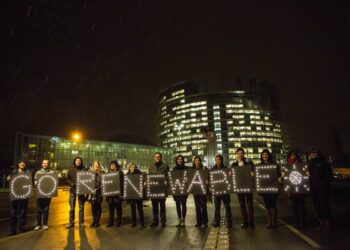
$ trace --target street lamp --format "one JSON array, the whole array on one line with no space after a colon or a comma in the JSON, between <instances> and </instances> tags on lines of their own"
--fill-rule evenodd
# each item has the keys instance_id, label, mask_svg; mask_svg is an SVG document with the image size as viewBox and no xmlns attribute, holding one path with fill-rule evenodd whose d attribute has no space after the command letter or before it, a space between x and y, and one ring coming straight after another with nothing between
<instances>
[{"instance_id":1,"label":"street lamp","mask_svg":"<svg viewBox=\"0 0 350 250\"><path fill-rule=\"evenodd\" d=\"M79 141L80 143L82 136L81 137L81 133L78 132L74 132L72 135L72 140L77 143L77 149L79 155Z\"/></svg>"}]
</instances>

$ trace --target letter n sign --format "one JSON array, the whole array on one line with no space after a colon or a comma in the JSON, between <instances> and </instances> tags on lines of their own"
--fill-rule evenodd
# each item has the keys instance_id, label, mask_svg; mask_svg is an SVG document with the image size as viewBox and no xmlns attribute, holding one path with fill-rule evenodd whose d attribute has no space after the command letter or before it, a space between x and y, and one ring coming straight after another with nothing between
<instances>
[{"instance_id":1,"label":"letter n sign","mask_svg":"<svg viewBox=\"0 0 350 250\"><path fill-rule=\"evenodd\" d=\"M28 199L31 195L33 190L32 183L32 175L29 173L20 173L22 174L18 174L11 177L10 186L10 199L13 200Z\"/></svg>"},{"instance_id":2,"label":"letter n sign","mask_svg":"<svg viewBox=\"0 0 350 250\"><path fill-rule=\"evenodd\" d=\"M45 173L41 174L37 174L37 192L36 194L37 198L48 198L59 195L58 194L58 174L56 173Z\"/></svg>"}]
</instances>

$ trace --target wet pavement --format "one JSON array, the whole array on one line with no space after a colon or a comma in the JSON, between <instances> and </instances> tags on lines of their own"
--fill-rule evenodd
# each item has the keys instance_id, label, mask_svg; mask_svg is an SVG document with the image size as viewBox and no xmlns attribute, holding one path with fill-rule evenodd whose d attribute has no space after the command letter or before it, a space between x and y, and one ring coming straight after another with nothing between
<instances>
[{"instance_id":1,"label":"wet pavement","mask_svg":"<svg viewBox=\"0 0 350 250\"><path fill-rule=\"evenodd\" d=\"M293 220L291 216L289 199L281 195L278 202L279 212L279 223L278 228L271 230L265 229L265 215L260 196L256 195L254 201L256 229L240 229L241 220L239 207L236 195L232 195L231 205L233 213L234 227L228 231L224 225L219 228L195 228L195 209L192 195L188 201L188 210L185 228L176 228L177 219L175 205L171 196L167 200L167 227L149 228L143 228L139 227L131 228L131 215L129 206L125 204L123 211L123 226L118 227L106 228L108 217L107 204L103 202L102 227L95 229L89 227L91 220L91 205L86 202L85 211L85 228L79 228L77 224L74 229L64 229L68 222L69 207L68 202L68 191L64 189L59 189L59 196L52 199L49 221L49 230L35 232L31 231L35 225L35 200L31 198L29 207L27 225L28 232L7 238L9 232L8 207L8 195L0 194L0 249L204 249L310 249L314 248L331 249L350 249L349 224L345 220L350 218L348 210L349 198L344 198L347 196L334 197L332 205L339 204L334 209L337 226L336 231L329 233L315 232L316 221L314 211L307 197L308 227L305 231L297 231L293 226ZM152 218L152 211L150 202L146 200L144 209L146 224L150 225ZM210 203L208 208L210 225L213 217L213 207Z\"/></svg>"}]
</instances>

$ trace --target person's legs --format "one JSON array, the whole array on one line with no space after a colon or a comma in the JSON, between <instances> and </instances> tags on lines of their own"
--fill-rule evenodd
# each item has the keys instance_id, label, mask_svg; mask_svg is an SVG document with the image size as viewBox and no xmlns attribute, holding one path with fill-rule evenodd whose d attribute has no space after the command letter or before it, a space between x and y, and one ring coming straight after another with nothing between
<instances>
[{"instance_id":1,"label":"person's legs","mask_svg":"<svg viewBox=\"0 0 350 250\"><path fill-rule=\"evenodd\" d=\"M116 203L117 219L117 225L120 226L122 222L122 202L121 200Z\"/></svg>"},{"instance_id":2,"label":"person's legs","mask_svg":"<svg viewBox=\"0 0 350 250\"><path fill-rule=\"evenodd\" d=\"M25 231L26 219L27 210L28 204L28 199L22 199L24 200L20 200L20 207L19 216L20 224L19 224L20 226L19 231L23 232Z\"/></svg>"},{"instance_id":3,"label":"person's legs","mask_svg":"<svg viewBox=\"0 0 350 250\"><path fill-rule=\"evenodd\" d=\"M237 194L237 196L239 201L240 207L240 208L243 220L243 224L242 225L243 227L248 225L248 216L246 206L246 194L242 194L241 193Z\"/></svg>"},{"instance_id":4,"label":"person's legs","mask_svg":"<svg viewBox=\"0 0 350 250\"><path fill-rule=\"evenodd\" d=\"M195 226L201 226L202 224L202 216L203 218L202 213L200 197L199 195L194 195L194 199L196 212L196 219L197 225Z\"/></svg>"},{"instance_id":5,"label":"person's legs","mask_svg":"<svg viewBox=\"0 0 350 250\"><path fill-rule=\"evenodd\" d=\"M166 200L165 198L163 199L159 199L160 209L160 213L161 221L162 225L166 225L166 207L165 202L166 204Z\"/></svg>"},{"instance_id":6,"label":"person's legs","mask_svg":"<svg viewBox=\"0 0 350 250\"><path fill-rule=\"evenodd\" d=\"M202 224L206 225L208 224L208 220L207 205L207 199L205 195L201 197L200 202L201 206L201 210L202 220L201 218Z\"/></svg>"},{"instance_id":7,"label":"person's legs","mask_svg":"<svg viewBox=\"0 0 350 250\"><path fill-rule=\"evenodd\" d=\"M143 205L143 201L141 200L137 202L137 207L140 221L140 225L143 226L144 226L144 220Z\"/></svg>"},{"instance_id":8,"label":"person's legs","mask_svg":"<svg viewBox=\"0 0 350 250\"><path fill-rule=\"evenodd\" d=\"M153 220L153 224L150 226L154 225L158 225L159 223L159 206L158 208L159 200L157 199L151 199L152 204Z\"/></svg>"},{"instance_id":9,"label":"person's legs","mask_svg":"<svg viewBox=\"0 0 350 250\"><path fill-rule=\"evenodd\" d=\"M11 224L10 235L16 234L17 230L17 216L19 212L19 200L14 200L12 201L11 202Z\"/></svg>"},{"instance_id":10,"label":"person's legs","mask_svg":"<svg viewBox=\"0 0 350 250\"><path fill-rule=\"evenodd\" d=\"M109 209L109 222L107 226L112 226L114 223L114 210L116 205L117 204L112 201L109 201L108 205Z\"/></svg>"},{"instance_id":11,"label":"person's legs","mask_svg":"<svg viewBox=\"0 0 350 250\"><path fill-rule=\"evenodd\" d=\"M221 196L215 196L214 199L215 212L214 219L214 226L219 226L220 224L221 217L220 213L221 205Z\"/></svg>"},{"instance_id":12,"label":"person's legs","mask_svg":"<svg viewBox=\"0 0 350 250\"><path fill-rule=\"evenodd\" d=\"M73 225L75 220L75 207L76 199L76 195L72 193L70 193L69 196L69 202L70 208L69 213L70 211L69 221L70 225Z\"/></svg>"},{"instance_id":13,"label":"person's legs","mask_svg":"<svg viewBox=\"0 0 350 250\"><path fill-rule=\"evenodd\" d=\"M228 195L230 194L224 195L223 200L223 201L225 208L227 220L227 225L228 227L232 227L232 214L230 204L230 195Z\"/></svg>"},{"instance_id":14,"label":"person's legs","mask_svg":"<svg viewBox=\"0 0 350 250\"><path fill-rule=\"evenodd\" d=\"M132 222L132 226L135 226L136 224L136 205L135 203L137 202L133 202L130 204L131 208Z\"/></svg>"},{"instance_id":15,"label":"person's legs","mask_svg":"<svg viewBox=\"0 0 350 250\"><path fill-rule=\"evenodd\" d=\"M253 199L253 193L247 193L246 196L247 207L248 223L251 227L252 227L256 226L254 224L254 216Z\"/></svg>"},{"instance_id":16,"label":"person's legs","mask_svg":"<svg viewBox=\"0 0 350 250\"><path fill-rule=\"evenodd\" d=\"M37 227L41 227L42 223L43 211L44 210L43 205L42 198L38 198L36 201L37 217ZM37 229L36 227L35 231Z\"/></svg>"},{"instance_id":17,"label":"person's legs","mask_svg":"<svg viewBox=\"0 0 350 250\"><path fill-rule=\"evenodd\" d=\"M44 198L43 202L44 202L43 220L43 225L46 226L48 225L49 210L51 201L51 198Z\"/></svg>"},{"instance_id":18,"label":"person's legs","mask_svg":"<svg viewBox=\"0 0 350 250\"><path fill-rule=\"evenodd\" d=\"M85 199L85 195L78 195L79 209L79 223L82 224L84 223L84 209Z\"/></svg>"}]
</instances>

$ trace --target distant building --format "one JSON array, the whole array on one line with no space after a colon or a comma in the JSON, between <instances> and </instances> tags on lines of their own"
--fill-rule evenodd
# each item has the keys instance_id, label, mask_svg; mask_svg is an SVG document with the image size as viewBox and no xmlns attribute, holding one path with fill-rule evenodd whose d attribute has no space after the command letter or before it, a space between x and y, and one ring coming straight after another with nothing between
<instances>
[{"instance_id":1,"label":"distant building","mask_svg":"<svg viewBox=\"0 0 350 250\"><path fill-rule=\"evenodd\" d=\"M125 169L129 162L135 162L142 171L148 171L148 166L153 163L153 156L155 152L162 152L164 162L172 163L173 149L145 145L129 144L106 141L84 140L80 142L75 142L71 139L53 136L47 136L27 134L18 132L16 135L15 150L14 160L16 163L19 159L23 159L27 161L29 167L35 169L39 167L43 159L50 159L50 167L59 171L72 166L73 159L77 156L82 156L85 166L91 166L93 160L97 160L101 161L102 165L106 168L112 160L117 160L120 165Z\"/></svg>"},{"instance_id":2,"label":"distant building","mask_svg":"<svg viewBox=\"0 0 350 250\"><path fill-rule=\"evenodd\" d=\"M209 93L200 93L197 85L190 82L183 82L175 84L161 91L159 98L159 131L160 145L174 150L176 154L181 154L186 158L187 166L191 163L194 156L199 154L204 160L206 165L213 166L215 154L222 154L226 160L226 164L234 160L234 153L237 147L244 147L247 157L252 158L255 162L259 161L260 153L264 148L268 148L277 160L281 160L283 151L282 128L279 119L279 110L278 93L272 85L265 83L256 84L253 80L250 85L250 91L240 90Z\"/></svg>"}]
</instances>

